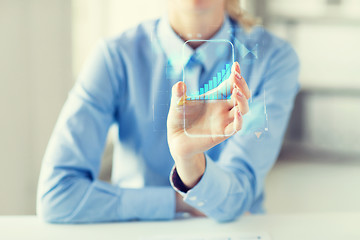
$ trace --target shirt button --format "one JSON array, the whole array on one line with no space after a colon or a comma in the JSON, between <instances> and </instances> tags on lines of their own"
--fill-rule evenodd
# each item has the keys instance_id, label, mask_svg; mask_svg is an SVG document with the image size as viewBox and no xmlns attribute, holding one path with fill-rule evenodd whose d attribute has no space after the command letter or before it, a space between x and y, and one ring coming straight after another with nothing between
<instances>
[{"instance_id":1,"label":"shirt button","mask_svg":"<svg viewBox=\"0 0 360 240\"><path fill-rule=\"evenodd\" d=\"M189 198L189 200L194 201L198 198L195 196L193 196Z\"/></svg>"},{"instance_id":2,"label":"shirt button","mask_svg":"<svg viewBox=\"0 0 360 240\"><path fill-rule=\"evenodd\" d=\"M202 207L204 204L204 202L200 202L196 205L199 207Z\"/></svg>"}]
</instances>

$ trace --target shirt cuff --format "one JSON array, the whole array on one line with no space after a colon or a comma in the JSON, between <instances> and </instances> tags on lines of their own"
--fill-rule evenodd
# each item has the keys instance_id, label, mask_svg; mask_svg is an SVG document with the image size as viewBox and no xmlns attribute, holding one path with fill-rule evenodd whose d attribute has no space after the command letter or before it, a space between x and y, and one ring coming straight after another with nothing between
<instances>
[{"instance_id":1,"label":"shirt cuff","mask_svg":"<svg viewBox=\"0 0 360 240\"><path fill-rule=\"evenodd\" d=\"M170 181L171 185L174 189L176 191L181 195L184 197L186 193L191 189L189 188L183 183L178 174L175 165L174 165L171 171L170 176Z\"/></svg>"},{"instance_id":2,"label":"shirt cuff","mask_svg":"<svg viewBox=\"0 0 360 240\"><path fill-rule=\"evenodd\" d=\"M170 182L173 188L180 194L184 197L184 201L188 204L204 213L208 215L219 206L225 201L230 190L231 185L231 181L228 173L219 167L209 156L205 155L206 162L206 166L204 174L200 180L193 188L189 189L184 185L177 173L175 166L173 168L170 175Z\"/></svg>"},{"instance_id":3,"label":"shirt cuff","mask_svg":"<svg viewBox=\"0 0 360 240\"><path fill-rule=\"evenodd\" d=\"M147 187L140 189L120 189L123 193L121 194L122 198L121 205L123 205L119 207L119 211L120 216L126 216L130 220L170 220L175 218L176 204L175 194L174 190L170 187Z\"/></svg>"}]
</instances>

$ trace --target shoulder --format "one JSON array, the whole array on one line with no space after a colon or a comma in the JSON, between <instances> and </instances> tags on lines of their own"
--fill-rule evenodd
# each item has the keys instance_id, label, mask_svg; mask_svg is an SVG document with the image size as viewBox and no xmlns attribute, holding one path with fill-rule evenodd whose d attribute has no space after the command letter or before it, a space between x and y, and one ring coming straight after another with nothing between
<instances>
[{"instance_id":1,"label":"shoulder","mask_svg":"<svg viewBox=\"0 0 360 240\"><path fill-rule=\"evenodd\" d=\"M260 26L255 26L248 32L242 28L238 27L235 35L237 40L240 51L240 57L244 57L246 54L251 53L252 57L256 59L258 64L265 68L276 65L280 67L290 66L295 68L299 68L299 61L298 56L293 48L290 43L285 40L281 38L276 36L264 28Z\"/></svg>"},{"instance_id":2,"label":"shoulder","mask_svg":"<svg viewBox=\"0 0 360 240\"><path fill-rule=\"evenodd\" d=\"M153 34L154 36L155 29L159 20L155 19L156 20L151 20L142 22L134 27L130 28L115 36L109 38L103 39L102 44L102 51L108 65L110 69L116 71L120 77L125 78L127 77L128 72L134 70L134 65L139 64L143 64L149 62L151 58L152 51L148 51L152 49Z\"/></svg>"},{"instance_id":3,"label":"shoulder","mask_svg":"<svg viewBox=\"0 0 360 240\"><path fill-rule=\"evenodd\" d=\"M149 51L146 51L151 48L152 35L159 19L142 22L135 26L126 30L119 34L112 37L103 39L99 42L95 52L98 59L102 60L115 79L126 79L129 70L133 69L134 63L140 63L148 60Z\"/></svg>"},{"instance_id":4,"label":"shoulder","mask_svg":"<svg viewBox=\"0 0 360 240\"><path fill-rule=\"evenodd\" d=\"M146 48L151 42L151 36L157 20L143 22L113 37L104 39L98 42L97 47L93 50L86 63L85 69L91 69L88 71L92 73L85 76L94 75L91 71L97 70L97 74L107 75L114 85L114 89L118 89L125 84L129 71L134 70L134 66L144 59L144 52L146 52Z\"/></svg>"},{"instance_id":5,"label":"shoulder","mask_svg":"<svg viewBox=\"0 0 360 240\"><path fill-rule=\"evenodd\" d=\"M158 19L153 20L145 21L133 27L126 30L120 34L117 35L110 38L105 39L104 42L109 50L113 52L127 52L135 50L138 50L151 44L153 32L158 21Z\"/></svg>"},{"instance_id":6,"label":"shoulder","mask_svg":"<svg viewBox=\"0 0 360 240\"><path fill-rule=\"evenodd\" d=\"M246 46L251 49L252 48L257 50L257 54L259 54L259 59L265 61L269 61L275 56L279 54L286 53L288 58L292 58L296 61L298 59L297 55L290 43L283 39L273 34L261 26L256 26L251 29L251 31L247 32L240 27L238 32L236 35L239 40Z\"/></svg>"},{"instance_id":7,"label":"shoulder","mask_svg":"<svg viewBox=\"0 0 360 240\"><path fill-rule=\"evenodd\" d=\"M300 64L298 56L290 43L283 39L276 36L261 26L256 26L249 32L247 32L240 27L236 33L236 37L239 46L240 58L245 64L248 63L251 67L256 69L257 77L253 84L260 87L265 80L270 84L274 84L277 86L282 86L288 89L297 87Z\"/></svg>"},{"instance_id":8,"label":"shoulder","mask_svg":"<svg viewBox=\"0 0 360 240\"><path fill-rule=\"evenodd\" d=\"M297 92L299 86L298 79L299 75L300 63L298 56L291 44L285 40L278 37L261 27L257 27L254 31L254 35L253 38L260 42L259 49L262 53L261 59L258 59L263 62L263 77L268 80L268 84L274 84L279 91L282 89L286 91L293 89L293 92Z\"/></svg>"}]
</instances>

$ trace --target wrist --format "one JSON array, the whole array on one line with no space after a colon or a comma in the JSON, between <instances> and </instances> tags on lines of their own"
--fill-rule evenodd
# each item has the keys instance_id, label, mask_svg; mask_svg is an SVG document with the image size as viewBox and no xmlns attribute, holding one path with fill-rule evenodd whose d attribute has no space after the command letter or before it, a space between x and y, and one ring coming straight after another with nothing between
<instances>
[{"instance_id":1,"label":"wrist","mask_svg":"<svg viewBox=\"0 0 360 240\"><path fill-rule=\"evenodd\" d=\"M179 176L184 185L189 188L193 188L200 180L205 171L206 164L205 157L203 153L199 153L201 154L197 154L190 156L183 157L177 156L173 156L174 158L176 169Z\"/></svg>"}]
</instances>

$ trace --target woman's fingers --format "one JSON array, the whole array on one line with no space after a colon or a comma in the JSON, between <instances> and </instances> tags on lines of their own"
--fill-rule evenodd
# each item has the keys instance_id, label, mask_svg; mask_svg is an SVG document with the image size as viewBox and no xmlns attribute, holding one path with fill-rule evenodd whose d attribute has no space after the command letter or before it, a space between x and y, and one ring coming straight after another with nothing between
<instances>
[{"instance_id":1,"label":"woman's fingers","mask_svg":"<svg viewBox=\"0 0 360 240\"><path fill-rule=\"evenodd\" d=\"M236 132L241 130L242 126L243 119L242 116L241 112L239 111L237 107L234 107L232 111L231 111L234 115L234 120L227 125L224 130L224 134L228 136L228 135L232 135L236 133Z\"/></svg>"},{"instance_id":2,"label":"woman's fingers","mask_svg":"<svg viewBox=\"0 0 360 240\"><path fill-rule=\"evenodd\" d=\"M231 98L235 102L234 106L237 108L238 108L242 115L245 115L249 110L248 100L247 99L243 94L238 88L234 88L233 91Z\"/></svg>"},{"instance_id":3,"label":"woman's fingers","mask_svg":"<svg viewBox=\"0 0 360 240\"><path fill-rule=\"evenodd\" d=\"M250 97L250 91L247 84L245 80L241 74L240 66L238 62L234 62L232 69L232 72L230 77L232 81L242 92L246 97L248 100Z\"/></svg>"},{"instance_id":4,"label":"woman's fingers","mask_svg":"<svg viewBox=\"0 0 360 240\"><path fill-rule=\"evenodd\" d=\"M235 88L234 87L231 99L233 102L233 107L229 112L229 117L228 115L229 123L225 128L224 133L227 135L231 135L240 130L241 130L243 118L241 117L249 111L249 106L246 98L239 89Z\"/></svg>"}]
</instances>

